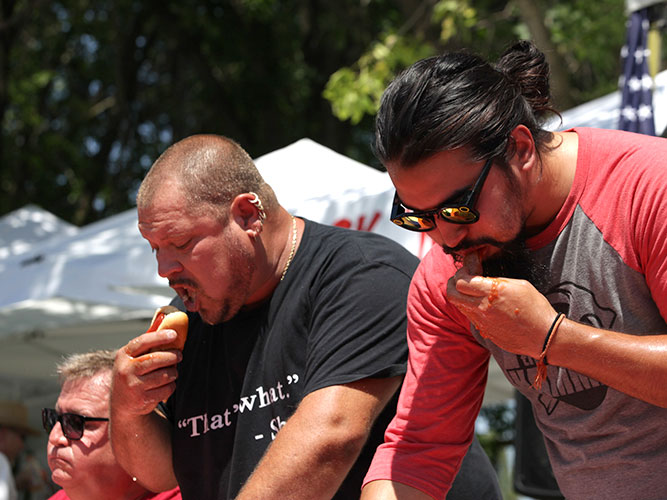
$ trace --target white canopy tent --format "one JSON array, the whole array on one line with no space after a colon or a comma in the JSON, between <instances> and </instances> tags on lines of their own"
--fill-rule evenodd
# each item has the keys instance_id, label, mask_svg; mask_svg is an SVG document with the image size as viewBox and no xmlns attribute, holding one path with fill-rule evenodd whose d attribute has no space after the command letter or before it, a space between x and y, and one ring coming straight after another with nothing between
<instances>
[{"instance_id":1,"label":"white canopy tent","mask_svg":"<svg viewBox=\"0 0 667 500\"><path fill-rule=\"evenodd\" d=\"M0 218L0 259L5 259L13 255L19 255L29 250L33 244L58 236L70 237L78 233L78 228L57 217L49 212L35 205L27 205L22 208L14 211Z\"/></svg>"}]
</instances>

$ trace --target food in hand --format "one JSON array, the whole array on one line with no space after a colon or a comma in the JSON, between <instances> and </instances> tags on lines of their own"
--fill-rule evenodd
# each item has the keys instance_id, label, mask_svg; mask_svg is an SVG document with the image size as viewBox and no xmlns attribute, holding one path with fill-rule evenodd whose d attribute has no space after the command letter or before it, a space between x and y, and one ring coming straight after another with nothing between
<instances>
[{"instance_id":1,"label":"food in hand","mask_svg":"<svg viewBox=\"0 0 667 500\"><path fill-rule=\"evenodd\" d=\"M182 350L186 341L188 330L188 315L173 306L164 306L156 310L150 326L146 333L166 329L170 329L175 330L177 334L177 338L173 341L167 344L161 345L153 349L162 351L172 349Z\"/></svg>"},{"instance_id":2,"label":"food in hand","mask_svg":"<svg viewBox=\"0 0 667 500\"><path fill-rule=\"evenodd\" d=\"M483 271L480 257L478 252L471 252L464 257L463 263L467 270L470 275L482 275Z\"/></svg>"}]
</instances>

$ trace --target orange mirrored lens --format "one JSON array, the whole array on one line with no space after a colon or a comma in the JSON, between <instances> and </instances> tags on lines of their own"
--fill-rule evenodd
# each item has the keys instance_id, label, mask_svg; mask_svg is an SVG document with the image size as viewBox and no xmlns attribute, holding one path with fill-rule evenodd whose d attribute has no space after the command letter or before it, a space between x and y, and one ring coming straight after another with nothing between
<instances>
[{"instance_id":1,"label":"orange mirrored lens","mask_svg":"<svg viewBox=\"0 0 667 500\"><path fill-rule=\"evenodd\" d=\"M440 213L443 218L455 221L459 221L468 223L477 220L477 215L471 211L468 207L462 206L460 207L453 207L443 208Z\"/></svg>"},{"instance_id":2,"label":"orange mirrored lens","mask_svg":"<svg viewBox=\"0 0 667 500\"><path fill-rule=\"evenodd\" d=\"M405 214L401 216L391 220L397 225L407 229L418 230L422 231L433 228L434 224L432 220L423 217L413 216Z\"/></svg>"}]
</instances>

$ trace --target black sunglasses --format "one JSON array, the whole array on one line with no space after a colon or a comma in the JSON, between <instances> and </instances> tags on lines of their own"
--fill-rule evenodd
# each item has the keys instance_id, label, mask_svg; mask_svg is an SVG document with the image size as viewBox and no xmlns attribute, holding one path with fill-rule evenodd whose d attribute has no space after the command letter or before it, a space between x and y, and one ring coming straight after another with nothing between
<instances>
[{"instance_id":1,"label":"black sunglasses","mask_svg":"<svg viewBox=\"0 0 667 500\"><path fill-rule=\"evenodd\" d=\"M47 408L42 408L42 425L49 434L57 422L60 422L63 434L69 439L74 440L78 440L82 438L86 422L91 421L109 421L109 418L88 417L72 413L58 413L55 409Z\"/></svg>"},{"instance_id":2,"label":"black sunglasses","mask_svg":"<svg viewBox=\"0 0 667 500\"><path fill-rule=\"evenodd\" d=\"M456 224L471 224L479 221L479 214L474 207L485 180L493 163L493 157L486 161L478 178L471 189L456 200L447 202L435 209L424 211L413 210L403 204L396 193L394 199L390 218L393 223L407 230L422 232L434 229L436 225L435 217L439 216L444 221Z\"/></svg>"}]
</instances>

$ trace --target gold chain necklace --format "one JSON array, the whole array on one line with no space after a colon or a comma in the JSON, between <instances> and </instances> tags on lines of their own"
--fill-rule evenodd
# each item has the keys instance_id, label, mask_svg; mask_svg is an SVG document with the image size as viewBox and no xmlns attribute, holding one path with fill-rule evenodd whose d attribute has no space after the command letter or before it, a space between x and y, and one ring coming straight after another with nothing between
<instances>
[{"instance_id":1,"label":"gold chain necklace","mask_svg":"<svg viewBox=\"0 0 667 500\"><path fill-rule=\"evenodd\" d=\"M280 280L281 281L283 280L290 265L295 253L297 236L297 225L296 218L292 215L291 244L291 248L289 256L282 273Z\"/></svg>"}]
</instances>

